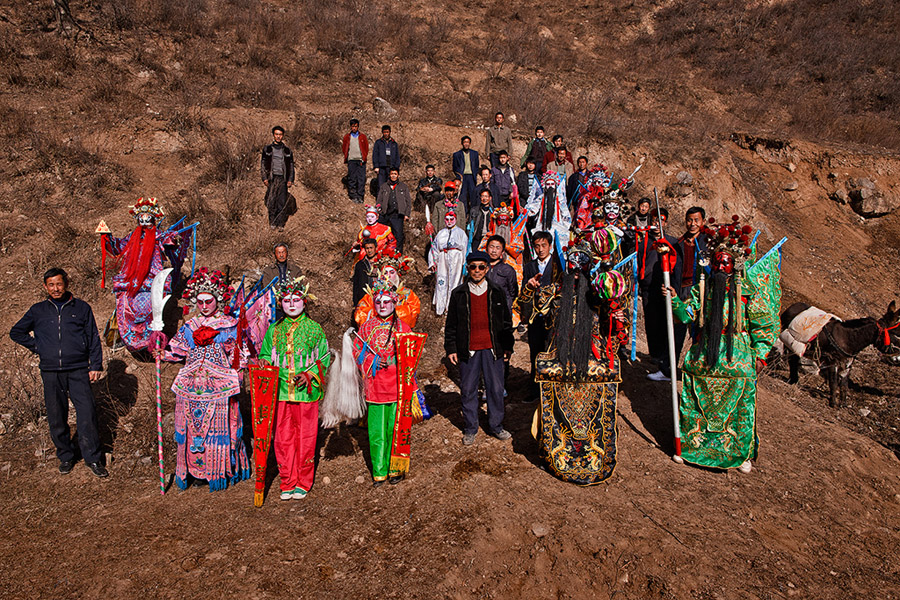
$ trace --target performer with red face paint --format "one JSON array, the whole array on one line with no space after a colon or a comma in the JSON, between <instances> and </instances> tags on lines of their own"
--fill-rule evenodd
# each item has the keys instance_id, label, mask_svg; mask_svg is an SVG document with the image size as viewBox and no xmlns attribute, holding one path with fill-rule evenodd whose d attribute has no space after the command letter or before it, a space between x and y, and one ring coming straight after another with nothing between
<instances>
[{"instance_id":1,"label":"performer with red face paint","mask_svg":"<svg viewBox=\"0 0 900 600\"><path fill-rule=\"evenodd\" d=\"M309 285L302 276L282 284L279 295L281 306L285 316L270 327L261 345L259 355L260 360L279 367L279 385L275 421L274 447L280 475L281 500L304 499L313 485L320 400L323 396L325 375L332 359L323 328L306 314L306 303L316 298L309 293Z\"/></svg>"},{"instance_id":2,"label":"performer with red face paint","mask_svg":"<svg viewBox=\"0 0 900 600\"><path fill-rule=\"evenodd\" d=\"M245 368L249 354L245 341L237 342L238 319L223 313L233 293L221 272L200 268L188 282L183 297L198 309L199 314L187 321L171 341L161 358L171 362L185 361L171 387L176 397L175 422L175 440L177 444L175 481L179 488L186 489L194 479L207 481L210 491L221 490L250 476L250 466L242 437L243 423L236 395L240 392L240 369Z\"/></svg>"}]
</instances>

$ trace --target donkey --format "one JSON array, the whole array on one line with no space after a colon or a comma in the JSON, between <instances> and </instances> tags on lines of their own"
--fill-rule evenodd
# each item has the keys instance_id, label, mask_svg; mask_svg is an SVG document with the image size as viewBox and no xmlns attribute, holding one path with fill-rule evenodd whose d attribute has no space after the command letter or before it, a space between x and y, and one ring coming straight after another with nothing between
<instances>
[{"instance_id":1,"label":"donkey","mask_svg":"<svg viewBox=\"0 0 900 600\"><path fill-rule=\"evenodd\" d=\"M897 310L895 301L891 301L884 316L878 319L867 317L844 321L832 319L825 325L816 338L810 342L804 355L815 362L819 372L828 383L830 392L829 407L845 404L850 370L857 353L872 344L890 364L900 364L900 337L896 328L900 322L900 310ZM804 303L795 303L786 309L781 315L782 330L786 329L795 317L811 306ZM792 352L789 357L790 372L789 383L796 384L799 378L800 356Z\"/></svg>"}]
</instances>

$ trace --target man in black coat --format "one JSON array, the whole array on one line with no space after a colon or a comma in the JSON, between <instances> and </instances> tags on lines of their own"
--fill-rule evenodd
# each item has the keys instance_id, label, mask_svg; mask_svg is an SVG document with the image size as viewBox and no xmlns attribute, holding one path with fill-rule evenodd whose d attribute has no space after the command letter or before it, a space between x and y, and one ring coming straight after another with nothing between
<instances>
[{"instance_id":1,"label":"man in black coat","mask_svg":"<svg viewBox=\"0 0 900 600\"><path fill-rule=\"evenodd\" d=\"M365 253L365 257L357 262L354 268L354 272L352 278L353 307L355 308L366 293L366 288L372 285L374 279L373 270L373 263L377 250L377 241L372 238L365 238L361 244Z\"/></svg>"},{"instance_id":2,"label":"man in black coat","mask_svg":"<svg viewBox=\"0 0 900 600\"><path fill-rule=\"evenodd\" d=\"M292 151L283 143L284 129L278 125L272 128L273 143L268 145L263 149L261 157L261 175L263 182L267 187L265 201L268 211L269 224L271 228L283 229L288 216L287 212L288 190L293 184L295 175Z\"/></svg>"},{"instance_id":3,"label":"man in black coat","mask_svg":"<svg viewBox=\"0 0 900 600\"><path fill-rule=\"evenodd\" d=\"M449 361L460 368L460 393L464 420L463 445L473 445L479 426L477 389L480 378L484 377L488 411L489 433L500 440L510 439L512 435L502 427L505 414L504 399L504 359L512 355L514 343L511 316L504 293L487 279L490 258L485 252L475 250L467 256L468 275L465 281L451 292L446 321L444 345Z\"/></svg>"},{"instance_id":4,"label":"man in black coat","mask_svg":"<svg viewBox=\"0 0 900 600\"><path fill-rule=\"evenodd\" d=\"M532 239L532 244L536 257L523 266L523 286L528 286L533 289L552 284L559 278L561 271L556 258L551 249L552 238L548 232L541 231L535 233ZM530 350L531 368L531 376L529 402L536 401L539 397L539 387L534 379L537 354L545 351L549 337L548 324L543 315L529 315L523 314L523 320L530 318L528 325L527 338Z\"/></svg>"},{"instance_id":5,"label":"man in black coat","mask_svg":"<svg viewBox=\"0 0 900 600\"><path fill-rule=\"evenodd\" d=\"M654 246L660 238L659 220L656 213L651 213L650 222L651 229L648 238L647 258L643 278L638 282L644 313L645 328L649 354L660 366L660 370L646 375L649 380L666 382L671 380L668 350L665 295L663 293L663 273L659 255ZM681 289L683 262L682 251L676 237L664 233L664 238L674 247L676 254L676 262L670 273L670 286L677 290ZM668 218L668 211L661 207L658 211L662 218L662 230L665 231ZM643 256L643 240L638 240L637 248L638 256Z\"/></svg>"},{"instance_id":6,"label":"man in black coat","mask_svg":"<svg viewBox=\"0 0 900 600\"><path fill-rule=\"evenodd\" d=\"M397 167L390 167L388 177L384 185L379 188L377 199L377 204L379 208L379 222L389 226L396 241L397 251L402 253L405 239L404 232L404 223L410 219L412 201L408 186L399 180L399 171Z\"/></svg>"},{"instance_id":7,"label":"man in black coat","mask_svg":"<svg viewBox=\"0 0 900 600\"><path fill-rule=\"evenodd\" d=\"M91 383L99 380L102 373L102 347L96 323L90 306L67 291L68 277L63 269L53 268L44 273L44 286L49 298L32 306L10 331L10 339L38 355L48 422L51 438L56 447L60 473L67 474L72 471L75 461L75 452L68 423L68 406L70 398L76 410L78 440L82 456L93 473L99 477L108 477L100 448L97 418Z\"/></svg>"},{"instance_id":8,"label":"man in black coat","mask_svg":"<svg viewBox=\"0 0 900 600\"><path fill-rule=\"evenodd\" d=\"M375 141L373 148L372 163L377 176L378 186L378 190L388 179L391 168L399 168L401 160L399 147L397 143L391 136L391 129L390 125L383 125L382 130L382 137ZM376 198L378 194L376 190Z\"/></svg>"}]
</instances>

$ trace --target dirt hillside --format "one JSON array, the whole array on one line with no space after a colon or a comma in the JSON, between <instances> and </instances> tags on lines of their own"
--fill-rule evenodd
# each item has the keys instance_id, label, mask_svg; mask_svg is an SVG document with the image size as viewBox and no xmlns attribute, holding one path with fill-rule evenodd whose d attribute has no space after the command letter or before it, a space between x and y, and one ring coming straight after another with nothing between
<instances>
[{"instance_id":1,"label":"dirt hillside","mask_svg":"<svg viewBox=\"0 0 900 600\"><path fill-rule=\"evenodd\" d=\"M698 204L717 217L739 213L760 229L763 250L784 237L784 304L803 300L847 318L881 314L900 289L900 99L898 15L889 3L611 2L568 6L474 0L458 8L350 0L326 3L243 0L69 0L77 24L57 26L51 2L6 2L0 3L0 285L7 303L0 325L5 332L41 294L40 275L53 264L73 274L73 289L104 323L114 308L110 290L101 290L96 223L103 218L118 236L133 227L126 208L141 196L157 196L171 217L201 221L197 262L239 275L261 268L276 240L287 239L321 300L310 309L335 345L349 320L351 262L342 256L364 215L343 192L339 139L352 115L372 139L389 122L404 154L402 179L412 185L429 161L447 178L450 156L465 133L479 150L494 110L506 112L519 158L536 124L564 135L574 150L623 174L644 160L634 197L657 188L676 229L686 207ZM156 484L153 367L122 353L106 353L106 377L95 387L111 479L99 481L80 463L69 477L57 474L34 360L4 337L0 343L0 511L9 542L0 549L0 595L11 598L222 598L789 598L900 598L896 550L900 527L900 392L895 372L868 349L854 367L848 405L828 409L823 381L812 375L789 387L783 367L774 364L761 379L759 409L760 458L749 476L675 465L670 459L672 420L666 386L648 382L642 335L638 361L626 368L619 395L617 472L604 485L577 489L544 472L529 430L534 406L520 403L527 376L527 344L517 340L506 411L511 443L480 436L475 447L461 448L456 374L442 359L441 321L430 312L422 213L415 213L407 239L417 265L405 280L423 299L420 329L430 334L419 376L437 416L414 429L411 477L399 486L370 488L365 429L321 430L316 483L306 501L285 503L270 494L263 508L253 509L251 481L213 495L198 487L160 497ZM257 155L277 122L298 157L297 211L281 234L267 228ZM167 469L174 470L171 394L164 399ZM171 383L178 366L166 366L163 381Z\"/></svg>"}]
</instances>

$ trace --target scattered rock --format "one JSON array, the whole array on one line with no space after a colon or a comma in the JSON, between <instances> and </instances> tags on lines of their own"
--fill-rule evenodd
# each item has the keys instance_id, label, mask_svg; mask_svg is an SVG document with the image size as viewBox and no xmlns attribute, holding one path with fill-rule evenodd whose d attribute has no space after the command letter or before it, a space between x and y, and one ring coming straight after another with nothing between
<instances>
[{"instance_id":1,"label":"scattered rock","mask_svg":"<svg viewBox=\"0 0 900 600\"><path fill-rule=\"evenodd\" d=\"M689 172L682 170L676 175L676 179L680 184L685 185L691 185L693 182L693 177Z\"/></svg>"},{"instance_id":2,"label":"scattered rock","mask_svg":"<svg viewBox=\"0 0 900 600\"><path fill-rule=\"evenodd\" d=\"M365 481L365 477L361 475L355 478L355 482L359 484L364 483Z\"/></svg>"},{"instance_id":3,"label":"scattered rock","mask_svg":"<svg viewBox=\"0 0 900 600\"><path fill-rule=\"evenodd\" d=\"M785 167L788 171L792 173L796 171L796 166L793 162L789 162Z\"/></svg>"},{"instance_id":4,"label":"scattered rock","mask_svg":"<svg viewBox=\"0 0 900 600\"><path fill-rule=\"evenodd\" d=\"M868 415L872 412L867 408L863 408L859 410L859 412L860 416L865 417L870 416Z\"/></svg>"},{"instance_id":5,"label":"scattered rock","mask_svg":"<svg viewBox=\"0 0 900 600\"><path fill-rule=\"evenodd\" d=\"M152 458L148 456L141 458L141 463L146 465L151 463Z\"/></svg>"},{"instance_id":6,"label":"scattered rock","mask_svg":"<svg viewBox=\"0 0 900 600\"><path fill-rule=\"evenodd\" d=\"M532 526L532 532L536 537L541 538L545 536L550 533L550 529L547 525L539 523L534 523Z\"/></svg>"},{"instance_id":7,"label":"scattered rock","mask_svg":"<svg viewBox=\"0 0 900 600\"><path fill-rule=\"evenodd\" d=\"M847 204L849 201L849 197L847 193L843 188L840 188L831 194L831 199L841 204Z\"/></svg>"},{"instance_id":8,"label":"scattered rock","mask_svg":"<svg viewBox=\"0 0 900 600\"><path fill-rule=\"evenodd\" d=\"M376 113L383 115L393 115L397 113L396 109L386 100L380 97L376 97L373 102L373 108Z\"/></svg>"},{"instance_id":9,"label":"scattered rock","mask_svg":"<svg viewBox=\"0 0 900 600\"><path fill-rule=\"evenodd\" d=\"M4 421L0 421L0 435L5 435L7 432L7 426Z\"/></svg>"},{"instance_id":10,"label":"scattered rock","mask_svg":"<svg viewBox=\"0 0 900 600\"><path fill-rule=\"evenodd\" d=\"M322 482L324 485L328 485L332 482L331 481L330 477L326 476L322 478Z\"/></svg>"},{"instance_id":11,"label":"scattered rock","mask_svg":"<svg viewBox=\"0 0 900 600\"><path fill-rule=\"evenodd\" d=\"M786 191L796 191L799 187L799 183L796 181L789 181L782 187Z\"/></svg>"},{"instance_id":12,"label":"scattered rock","mask_svg":"<svg viewBox=\"0 0 900 600\"><path fill-rule=\"evenodd\" d=\"M554 38L553 34L551 30L545 26L541 26L538 33L539 36L544 39L552 39Z\"/></svg>"},{"instance_id":13,"label":"scattered rock","mask_svg":"<svg viewBox=\"0 0 900 600\"><path fill-rule=\"evenodd\" d=\"M515 124L517 121L517 115L515 114L511 114L507 117L506 117L508 121L512 124Z\"/></svg>"}]
</instances>

